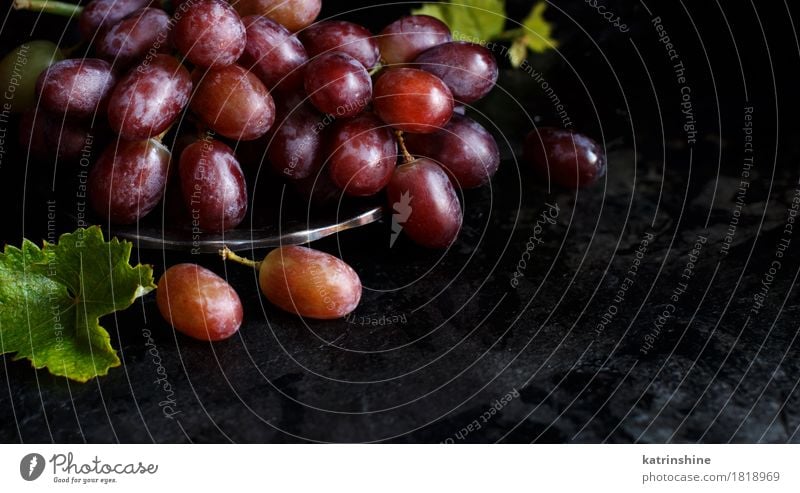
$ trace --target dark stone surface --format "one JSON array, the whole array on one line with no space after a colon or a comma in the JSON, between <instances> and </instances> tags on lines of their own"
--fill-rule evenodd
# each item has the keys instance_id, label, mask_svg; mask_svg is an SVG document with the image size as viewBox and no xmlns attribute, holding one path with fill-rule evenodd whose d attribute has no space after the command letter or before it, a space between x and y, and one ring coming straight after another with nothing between
<instances>
[{"instance_id":1,"label":"dark stone surface","mask_svg":"<svg viewBox=\"0 0 800 493\"><path fill-rule=\"evenodd\" d=\"M5 355L0 366L0 442L292 442L296 441L501 442L800 442L797 276L800 238L793 237L758 314L752 308L775 256L797 187L796 78L789 75L799 55L785 6L724 3L646 2L663 23L685 65L698 131L696 143L688 144L682 126L680 87L644 5L636 2L609 2L632 28L629 34L613 31L585 2L571 1L550 8L561 44L559 51L530 60L566 106L574 126L606 143L609 162L608 178L591 188L576 192L551 188L513 158L525 133L535 124L559 124L551 102L533 76L505 68L499 89L472 111L498 136L505 159L492 187L466 193L466 223L459 241L446 253L425 251L402 238L390 249L388 224L375 224L314 244L345 259L358 271L366 288L362 304L350 320L305 323L268 305L259 293L254 272L209 258L150 251L135 252L160 272L178 261L197 261L228 277L244 301L246 323L236 338L211 345L178 336L160 319L152 294L121 315L103 320L124 363L105 377L82 385L65 381ZM38 195L21 196L24 171L7 160L0 170L7 219L3 241L40 237L45 220ZM754 107L754 163L740 207L736 203L744 163L744 106ZM644 236L653 234L633 282L622 300L617 296ZM396 7L349 14L376 29L404 8ZM156 384L158 365L164 366L178 414L169 419L163 412L164 390ZM536 234L536 223L548 203L559 205L558 219ZM542 239L523 268L518 264L533 235ZM722 246L734 216L739 219L728 253ZM695 262L689 256L698 237L708 238ZM512 12L524 15L527 2L512 2ZM690 260L694 263L690 279L681 278ZM615 314L600 330L598 326L610 309ZM686 289L671 300L683 281Z\"/></svg>"}]
</instances>

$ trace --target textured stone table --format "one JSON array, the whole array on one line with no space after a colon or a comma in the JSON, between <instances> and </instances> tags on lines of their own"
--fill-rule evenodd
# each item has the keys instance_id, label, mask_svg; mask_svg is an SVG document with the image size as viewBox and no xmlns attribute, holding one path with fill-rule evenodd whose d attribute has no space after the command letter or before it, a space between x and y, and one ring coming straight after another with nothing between
<instances>
[{"instance_id":1,"label":"textured stone table","mask_svg":"<svg viewBox=\"0 0 800 493\"><path fill-rule=\"evenodd\" d=\"M391 248L389 224L378 223L318 242L317 247L341 256L359 272L365 287L363 303L347 321L306 322L269 306L258 292L254 272L205 257L146 251L134 252L162 273L164 265L196 260L228 277L244 301L246 322L237 337L211 345L175 335L160 318L152 295L117 317L104 318L124 365L84 385L63 381L6 356L0 360L0 442L218 442L371 441L428 442L800 442L797 277L800 240L784 231L798 186L796 121L776 122L797 102L788 72L798 61L797 48L783 7L725 6L730 36L718 6L685 6L679 2L610 2L631 28L619 33L584 2L572 1L550 8L562 42L559 52L530 59L529 71L505 69L498 91L472 111L497 135L505 158L492 187L464 194L466 221L460 240L446 253L422 250L403 237ZM606 143L610 169L604 182L577 192L552 188L514 159L523 136L534 125L560 124L552 94L563 103L574 126ZM41 234L45 217L35 195L26 197L25 235ZM14 214L3 234L3 240L19 242L23 216ZM396 7L374 17L367 10L349 18L370 18L373 30L403 9ZM686 74L678 72L657 26L669 34ZM688 88L696 136L685 129L684 87ZM25 174L6 165L1 170L4 190ZM745 116L752 109L753 153L746 151ZM21 190L10 190L3 199L4 211L21 201ZM512 2L512 12L525 11L525 2Z\"/></svg>"}]
</instances>

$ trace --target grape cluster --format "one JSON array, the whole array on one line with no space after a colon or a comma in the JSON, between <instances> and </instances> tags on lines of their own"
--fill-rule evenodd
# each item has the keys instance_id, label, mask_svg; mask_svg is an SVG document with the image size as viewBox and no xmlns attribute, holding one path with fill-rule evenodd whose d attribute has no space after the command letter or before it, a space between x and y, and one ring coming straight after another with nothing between
<instances>
[{"instance_id":1,"label":"grape cluster","mask_svg":"<svg viewBox=\"0 0 800 493\"><path fill-rule=\"evenodd\" d=\"M66 130L57 143L42 148L57 150L60 158L76 158L93 129L109 128L113 133L89 174L90 202L100 218L115 224L133 224L157 207L168 187L181 193L185 217L203 231L218 233L237 227L248 212L248 189L240 159L256 146L276 179L286 180L300 191L312 189L315 196L333 190L348 196L365 197L385 192L392 208L400 195L413 202L405 231L412 240L427 247L446 248L456 239L463 214L456 190L485 185L499 166L499 152L491 133L456 109L486 96L497 80L498 67L490 51L479 45L454 41L447 26L435 18L419 15L401 17L376 36L360 25L344 21L314 22L320 8L319 0L238 0L186 0L174 2L172 15L148 0L91 0L79 15L79 26L91 56L56 61L41 73L37 81L38 114L23 120L25 143L47 142L59 122Z\"/></svg>"},{"instance_id":2,"label":"grape cluster","mask_svg":"<svg viewBox=\"0 0 800 493\"><path fill-rule=\"evenodd\" d=\"M156 208L168 189L179 192L183 215L166 211L169 221L177 217L206 232L220 233L240 225L248 210L248 185L240 162L256 147L272 172L268 179L283 180L315 200L336 195L363 197L384 194L390 209L402 207L402 230L412 241L427 248L449 248L460 232L463 213L457 190L486 186L499 167L500 153L492 134L466 114L465 108L490 93L498 78L498 66L491 52L480 45L453 40L448 26L431 16L413 15L400 18L375 35L363 26L340 20L316 22L321 0L173 0L171 15L152 0L91 0L80 13L79 28L88 48L86 57L61 60L55 54L36 82L37 112L23 116L21 137L26 148L48 150L67 160L81 156L89 135L106 128L97 141L105 145L88 177L89 200L98 216L113 224L134 224ZM356 272L338 258L303 247L285 247L272 251L261 263L250 262L229 253L228 257L258 268L261 291L273 304L287 311L315 319L346 317L360 301L361 284ZM199 339L218 340L236 333L243 317L239 297L225 281L201 266L182 264L168 269L159 283L158 305L165 318L178 330ZM581 151L580 174L555 171L555 181L580 185L596 180L606 168L594 141L569 136ZM564 132L553 130L530 135L525 151L536 164L573 159L566 148L553 150L549 143L566 139Z\"/></svg>"}]
</instances>

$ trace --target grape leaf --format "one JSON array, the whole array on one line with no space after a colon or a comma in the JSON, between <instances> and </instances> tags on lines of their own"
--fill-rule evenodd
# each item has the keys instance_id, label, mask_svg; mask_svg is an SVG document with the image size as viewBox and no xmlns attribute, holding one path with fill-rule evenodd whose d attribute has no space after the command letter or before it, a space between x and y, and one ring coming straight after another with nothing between
<instances>
[{"instance_id":1,"label":"grape leaf","mask_svg":"<svg viewBox=\"0 0 800 493\"><path fill-rule=\"evenodd\" d=\"M527 54L527 43L524 37L521 37L514 40L511 45L508 52L510 61L513 67L520 67L524 61Z\"/></svg>"},{"instance_id":2,"label":"grape leaf","mask_svg":"<svg viewBox=\"0 0 800 493\"><path fill-rule=\"evenodd\" d=\"M454 0L454 3L431 3L423 4L421 8L413 10L412 13L418 15L429 15L437 18L444 22L451 29L454 39L476 42L487 42L502 33L506 18L505 7L505 0Z\"/></svg>"},{"instance_id":3,"label":"grape leaf","mask_svg":"<svg viewBox=\"0 0 800 493\"><path fill-rule=\"evenodd\" d=\"M15 353L15 359L28 358L35 369L47 368L51 373L81 382L107 374L109 368L119 366L121 362L111 344L108 332L99 325L99 318L130 306L135 299L154 289L152 267L144 265L130 266L131 243L114 239L106 243L98 226L62 235L57 244L45 242L42 249L25 239L20 249L8 244L0 255L0 354Z\"/></svg>"},{"instance_id":4,"label":"grape leaf","mask_svg":"<svg viewBox=\"0 0 800 493\"><path fill-rule=\"evenodd\" d=\"M547 7L547 2L539 2L534 6L529 14L522 22L525 31L524 38L528 47L534 52L541 53L558 46L557 41L552 38L552 31L553 27L544 17L544 13Z\"/></svg>"}]
</instances>

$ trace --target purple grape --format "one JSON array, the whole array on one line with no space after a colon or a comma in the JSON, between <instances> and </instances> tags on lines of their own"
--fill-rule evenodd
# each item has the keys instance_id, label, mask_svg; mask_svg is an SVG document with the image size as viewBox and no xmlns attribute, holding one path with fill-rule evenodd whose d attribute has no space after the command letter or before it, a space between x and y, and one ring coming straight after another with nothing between
<instances>
[{"instance_id":1,"label":"purple grape","mask_svg":"<svg viewBox=\"0 0 800 493\"><path fill-rule=\"evenodd\" d=\"M85 59L70 59L56 62L39 75L36 91L40 98L40 103L44 109L56 114L66 115L71 118L85 119L105 112L111 93L116 81L111 65L104 60L87 58Z\"/></svg>"},{"instance_id":2,"label":"purple grape","mask_svg":"<svg viewBox=\"0 0 800 493\"><path fill-rule=\"evenodd\" d=\"M569 188L577 188L591 185L606 174L606 159L602 148L592 139L584 135L563 129L545 127L531 131L525 139L523 155L528 162L543 176L559 185Z\"/></svg>"},{"instance_id":3,"label":"purple grape","mask_svg":"<svg viewBox=\"0 0 800 493\"><path fill-rule=\"evenodd\" d=\"M115 87L108 105L108 118L111 128L124 139L133 140L145 139L162 133L174 122L188 103L192 92L192 82L190 74L174 57L162 54L146 60L126 74Z\"/></svg>"},{"instance_id":4,"label":"purple grape","mask_svg":"<svg viewBox=\"0 0 800 493\"><path fill-rule=\"evenodd\" d=\"M277 124L269 138L269 147L267 152L272 169L278 174L295 180L305 178L316 172L321 165L324 123L323 116L314 109L310 104L304 103L300 98L287 98L294 103L283 104Z\"/></svg>"},{"instance_id":5,"label":"purple grape","mask_svg":"<svg viewBox=\"0 0 800 493\"><path fill-rule=\"evenodd\" d=\"M380 52L376 41L365 27L347 21L324 21L313 24L299 33L300 39L308 52L309 56L313 57L331 51L343 52L357 59L365 68L370 69L374 67L380 59Z\"/></svg>"},{"instance_id":6,"label":"purple grape","mask_svg":"<svg viewBox=\"0 0 800 493\"><path fill-rule=\"evenodd\" d=\"M491 52L486 48L478 44L462 42L450 42L433 47L425 51L415 59L414 64L417 68L428 71L443 80L451 90L455 99L462 103L471 103L484 97L494 86L498 77L498 66Z\"/></svg>"},{"instance_id":7,"label":"purple grape","mask_svg":"<svg viewBox=\"0 0 800 493\"><path fill-rule=\"evenodd\" d=\"M353 116L361 112L370 102L372 98L372 82L368 72L358 60L344 53L336 52L329 52L310 61L306 67L305 82L305 89L315 107L324 113L340 117L346 117Z\"/></svg>"},{"instance_id":8,"label":"purple grape","mask_svg":"<svg viewBox=\"0 0 800 493\"><path fill-rule=\"evenodd\" d=\"M374 107L377 114L383 121L402 131L412 133L433 133L442 128L452 116L454 104L451 91L440 79L426 71L409 68L390 68L382 73L376 82L374 94Z\"/></svg>"},{"instance_id":9,"label":"purple grape","mask_svg":"<svg viewBox=\"0 0 800 493\"><path fill-rule=\"evenodd\" d=\"M270 90L278 90L282 92L294 91L303 85L304 66L308 58L302 43L284 27L272 20L262 16L248 16L243 19L246 29L246 45L239 62L243 66L257 75Z\"/></svg>"},{"instance_id":10,"label":"purple grape","mask_svg":"<svg viewBox=\"0 0 800 493\"><path fill-rule=\"evenodd\" d=\"M411 62L422 52L434 46L452 41L450 29L442 22L434 17L423 15L411 15L399 19L385 27L378 37L378 42L382 57L387 64L402 64Z\"/></svg>"},{"instance_id":11,"label":"purple grape","mask_svg":"<svg viewBox=\"0 0 800 493\"><path fill-rule=\"evenodd\" d=\"M170 153L160 142L154 139L135 141L127 141L121 140L108 146L90 172L88 180L88 193L92 207L100 216L114 224L129 224L134 223L147 214L156 206L163 196L167 181L170 159Z\"/></svg>"},{"instance_id":12,"label":"purple grape","mask_svg":"<svg viewBox=\"0 0 800 493\"><path fill-rule=\"evenodd\" d=\"M364 113L354 118L337 122L332 130L329 151L329 171L332 181L348 195L357 196L367 196L376 194L384 188L392 177L397 161L397 145L392 130L373 114Z\"/></svg>"},{"instance_id":13,"label":"purple grape","mask_svg":"<svg viewBox=\"0 0 800 493\"><path fill-rule=\"evenodd\" d=\"M179 164L179 171L182 193L186 207L191 215L192 223L206 232L223 232L237 226L243 220L247 210L248 200L246 186L242 170L231 149L220 141L207 138L190 145L181 153Z\"/></svg>"},{"instance_id":14,"label":"purple grape","mask_svg":"<svg viewBox=\"0 0 800 493\"><path fill-rule=\"evenodd\" d=\"M246 34L245 27L236 11L227 2L220 0L197 0L188 6L177 19L173 34L173 40L176 47L191 63L201 67L222 67L230 65L237 61L244 51L246 42Z\"/></svg>"},{"instance_id":15,"label":"purple grape","mask_svg":"<svg viewBox=\"0 0 800 493\"><path fill-rule=\"evenodd\" d=\"M210 69L204 74L201 69L195 69L194 76L199 82L190 105L193 112L210 128L225 137L236 140L254 140L266 134L274 122L275 116L275 107L273 99L264 85L256 75L237 65L230 65L225 67Z\"/></svg>"},{"instance_id":16,"label":"purple grape","mask_svg":"<svg viewBox=\"0 0 800 493\"><path fill-rule=\"evenodd\" d=\"M465 189L478 187L488 182L498 169L500 161L499 151L494 137L480 124L465 116L454 114L446 126L440 131L430 134L406 134L405 141L408 149L412 154L429 158L439 163L451 177L455 186Z\"/></svg>"},{"instance_id":17,"label":"purple grape","mask_svg":"<svg viewBox=\"0 0 800 493\"><path fill-rule=\"evenodd\" d=\"M84 40L90 41L95 38L102 35L106 30L130 14L140 9L148 6L153 0L92 0L86 4L78 18L78 23L81 36Z\"/></svg>"},{"instance_id":18,"label":"purple grape","mask_svg":"<svg viewBox=\"0 0 800 493\"><path fill-rule=\"evenodd\" d=\"M168 53L171 48L171 42L169 38L169 17L163 10L152 8L146 8L135 12L119 22L106 31L95 44L95 50L100 57L118 66L126 67L144 57L149 52L154 53Z\"/></svg>"},{"instance_id":19,"label":"purple grape","mask_svg":"<svg viewBox=\"0 0 800 493\"><path fill-rule=\"evenodd\" d=\"M455 241L462 224L462 209L455 190L446 173L433 161L426 158L420 158L410 163L398 166L387 188L389 205L403 231L416 243L429 248L446 248Z\"/></svg>"}]
</instances>

